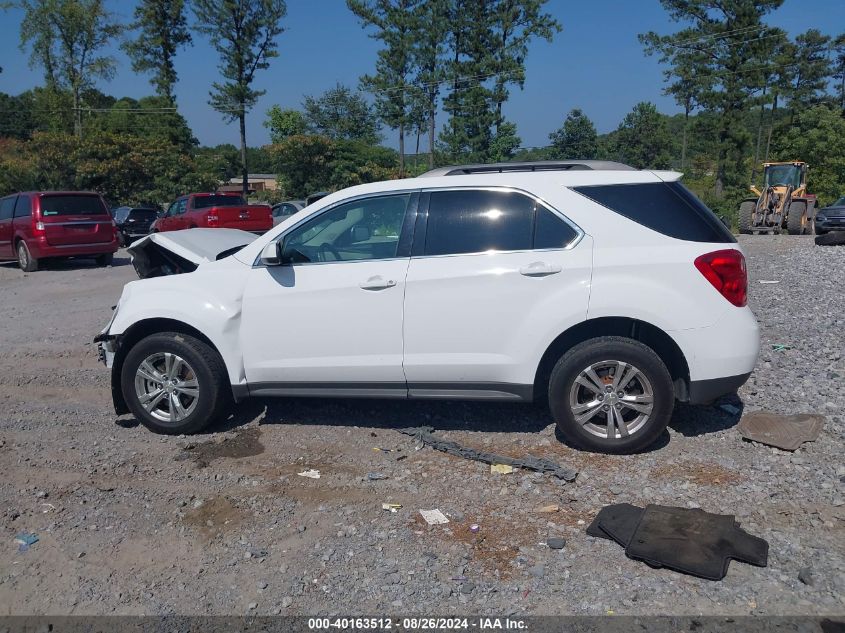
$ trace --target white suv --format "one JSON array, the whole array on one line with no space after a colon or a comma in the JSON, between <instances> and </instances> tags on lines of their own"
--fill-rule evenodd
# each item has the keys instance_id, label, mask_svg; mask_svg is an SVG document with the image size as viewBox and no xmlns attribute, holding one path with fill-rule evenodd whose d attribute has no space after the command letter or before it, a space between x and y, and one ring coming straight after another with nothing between
<instances>
[{"instance_id":1,"label":"white suv","mask_svg":"<svg viewBox=\"0 0 845 633\"><path fill-rule=\"evenodd\" d=\"M149 248L133 244L135 267L145 279L127 284L109 326L96 338L111 372L116 412L130 412L153 431L172 434L196 432L227 414L229 404L250 396L316 396L547 401L560 430L574 445L591 450L622 453L645 449L665 430L676 400L704 404L743 385L755 365L759 346L758 325L746 302L745 258L727 227L669 172L639 171L617 163L582 161L465 166L434 170L419 178L367 184L336 192L292 216L261 237L220 229L196 229L152 236Z\"/></svg>"}]
</instances>

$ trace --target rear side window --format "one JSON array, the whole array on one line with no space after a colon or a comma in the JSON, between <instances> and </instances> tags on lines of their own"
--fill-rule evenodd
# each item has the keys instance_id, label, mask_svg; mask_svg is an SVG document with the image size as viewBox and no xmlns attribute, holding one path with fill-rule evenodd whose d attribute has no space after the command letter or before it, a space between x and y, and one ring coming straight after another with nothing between
<instances>
[{"instance_id":1,"label":"rear side window","mask_svg":"<svg viewBox=\"0 0 845 633\"><path fill-rule=\"evenodd\" d=\"M681 240L697 242L730 243L736 242L734 236L712 211L684 186L676 182L666 183L646 183L573 187L573 190L627 218L661 234Z\"/></svg>"},{"instance_id":2,"label":"rear side window","mask_svg":"<svg viewBox=\"0 0 845 633\"><path fill-rule=\"evenodd\" d=\"M431 192L424 253L428 255L475 253L493 250L499 251L526 250L531 249L534 206L534 201L519 193L476 190Z\"/></svg>"},{"instance_id":3,"label":"rear side window","mask_svg":"<svg viewBox=\"0 0 845 633\"><path fill-rule=\"evenodd\" d=\"M46 217L51 216L101 215L106 215L107 212L99 196L73 195L74 196L52 195L41 197L40 202L41 215Z\"/></svg>"},{"instance_id":4,"label":"rear side window","mask_svg":"<svg viewBox=\"0 0 845 633\"><path fill-rule=\"evenodd\" d=\"M12 196L0 200L0 221L7 220L12 218L16 199L16 197Z\"/></svg>"},{"instance_id":5,"label":"rear side window","mask_svg":"<svg viewBox=\"0 0 845 633\"><path fill-rule=\"evenodd\" d=\"M245 206L246 203L243 197L231 195L212 195L208 196L198 196L193 198L192 208L197 209L204 209L213 207L230 206Z\"/></svg>"},{"instance_id":6,"label":"rear side window","mask_svg":"<svg viewBox=\"0 0 845 633\"><path fill-rule=\"evenodd\" d=\"M534 241L534 249L547 249L562 248L569 244L577 235L577 231L549 210L541 205L536 205L536 211Z\"/></svg>"},{"instance_id":7,"label":"rear side window","mask_svg":"<svg viewBox=\"0 0 845 633\"><path fill-rule=\"evenodd\" d=\"M129 219L139 222L150 222L154 221L157 217L157 212L152 209L132 209L128 215Z\"/></svg>"}]
</instances>

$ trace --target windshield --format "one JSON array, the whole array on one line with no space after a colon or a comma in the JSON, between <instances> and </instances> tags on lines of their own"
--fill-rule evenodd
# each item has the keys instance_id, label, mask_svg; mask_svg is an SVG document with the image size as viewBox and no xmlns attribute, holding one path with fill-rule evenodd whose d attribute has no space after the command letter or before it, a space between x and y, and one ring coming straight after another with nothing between
<instances>
[{"instance_id":1,"label":"windshield","mask_svg":"<svg viewBox=\"0 0 845 633\"><path fill-rule=\"evenodd\" d=\"M765 186L791 186L796 189L800 184L801 178L800 168L791 165L774 165L768 167L766 171Z\"/></svg>"},{"instance_id":2,"label":"windshield","mask_svg":"<svg viewBox=\"0 0 845 633\"><path fill-rule=\"evenodd\" d=\"M98 195L46 195L41 197L40 202L40 208L43 216L50 216L97 215L106 215L107 213Z\"/></svg>"},{"instance_id":3,"label":"windshield","mask_svg":"<svg viewBox=\"0 0 845 633\"><path fill-rule=\"evenodd\" d=\"M843 196L832 204L831 206L839 207L840 206L845 206L845 196Z\"/></svg>"},{"instance_id":4,"label":"windshield","mask_svg":"<svg viewBox=\"0 0 845 633\"><path fill-rule=\"evenodd\" d=\"M203 209L212 207L233 206L245 206L246 202L242 196L230 195L211 195L207 196L198 196L194 198L193 205L194 209Z\"/></svg>"}]
</instances>

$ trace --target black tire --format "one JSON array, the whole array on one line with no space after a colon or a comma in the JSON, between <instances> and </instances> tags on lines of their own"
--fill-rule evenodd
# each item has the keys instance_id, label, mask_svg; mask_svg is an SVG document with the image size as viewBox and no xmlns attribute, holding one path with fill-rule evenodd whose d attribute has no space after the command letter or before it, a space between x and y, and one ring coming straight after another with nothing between
<instances>
[{"instance_id":1,"label":"black tire","mask_svg":"<svg viewBox=\"0 0 845 633\"><path fill-rule=\"evenodd\" d=\"M788 210L787 221L787 230L790 235L800 235L804 233L807 222L806 214L807 212L807 204L801 200L795 202L791 202Z\"/></svg>"},{"instance_id":2,"label":"black tire","mask_svg":"<svg viewBox=\"0 0 845 633\"><path fill-rule=\"evenodd\" d=\"M816 235L824 235L828 233L828 231L826 230L819 229L814 225L814 231Z\"/></svg>"},{"instance_id":3,"label":"black tire","mask_svg":"<svg viewBox=\"0 0 845 633\"><path fill-rule=\"evenodd\" d=\"M635 340L619 337L609 336L588 340L570 349L556 364L551 374L549 384L549 406L559 429L569 442L579 448L596 452L622 454L638 452L650 447L664 431L670 420L674 405L674 389L671 377L664 363L652 349ZM615 426L613 438L603 437L589 432L593 422L584 425L577 423L570 404L570 397L580 373L590 366L605 361L620 361L636 367L650 384L653 397L653 407L645 422L624 438ZM637 384L640 378L631 378L628 384ZM606 424L606 418L599 411L600 420Z\"/></svg>"},{"instance_id":4,"label":"black tire","mask_svg":"<svg viewBox=\"0 0 845 633\"><path fill-rule=\"evenodd\" d=\"M204 342L186 334L171 332L164 332L150 335L136 343L126 355L121 372L121 387L124 398L130 410L143 425L157 433L172 435L196 433L227 416L232 402L231 388L224 363L218 352ZM197 404L191 413L179 421L163 421L153 416L141 403L136 390L136 374L142 362L151 356L162 353L170 353L179 356L193 369L198 387Z\"/></svg>"},{"instance_id":5,"label":"black tire","mask_svg":"<svg viewBox=\"0 0 845 633\"><path fill-rule=\"evenodd\" d=\"M17 245L18 264L21 270L25 272L34 272L38 270L39 266L38 260L32 257L31 253L24 240L20 240Z\"/></svg>"},{"instance_id":6,"label":"black tire","mask_svg":"<svg viewBox=\"0 0 845 633\"><path fill-rule=\"evenodd\" d=\"M833 232L828 232L822 235L815 236L815 244L822 246L845 246L845 231L835 231Z\"/></svg>"},{"instance_id":7,"label":"black tire","mask_svg":"<svg viewBox=\"0 0 845 633\"><path fill-rule=\"evenodd\" d=\"M114 253L108 253L99 255L95 258L96 264L101 267L111 266L113 262Z\"/></svg>"},{"instance_id":8,"label":"black tire","mask_svg":"<svg viewBox=\"0 0 845 633\"><path fill-rule=\"evenodd\" d=\"M752 217L757 203L753 201L743 201L740 206L738 216L738 226L741 234L752 234Z\"/></svg>"}]
</instances>

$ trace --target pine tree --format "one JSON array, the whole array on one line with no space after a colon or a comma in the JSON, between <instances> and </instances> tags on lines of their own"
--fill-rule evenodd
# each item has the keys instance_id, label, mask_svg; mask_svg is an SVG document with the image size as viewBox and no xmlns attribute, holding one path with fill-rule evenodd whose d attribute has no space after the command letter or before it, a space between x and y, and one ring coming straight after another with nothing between
<instances>
[{"instance_id":1,"label":"pine tree","mask_svg":"<svg viewBox=\"0 0 845 633\"><path fill-rule=\"evenodd\" d=\"M199 29L210 37L212 44L220 56L219 70L226 81L222 83L214 82L210 103L227 121L239 120L243 191L246 196L248 185L248 164L246 140L246 115L265 91L255 90L252 86L256 73L269 67L269 60L278 56L276 39L283 31L281 20L286 16L286 5L284 0L193 0Z\"/></svg>"},{"instance_id":2,"label":"pine tree","mask_svg":"<svg viewBox=\"0 0 845 633\"><path fill-rule=\"evenodd\" d=\"M664 169L670 167L672 141L666 121L666 117L658 112L654 104L647 102L640 102L633 109L624 119L617 130L615 140L619 157L624 162L638 169Z\"/></svg>"},{"instance_id":3,"label":"pine tree","mask_svg":"<svg viewBox=\"0 0 845 633\"><path fill-rule=\"evenodd\" d=\"M151 82L157 94L173 104L173 88L177 80L174 59L179 48L189 45L192 41L185 15L185 0L141 0L135 9L133 28L137 30L137 36L124 44L124 49L130 58L133 71L140 73L152 73Z\"/></svg>"},{"instance_id":4,"label":"pine tree","mask_svg":"<svg viewBox=\"0 0 845 633\"><path fill-rule=\"evenodd\" d=\"M818 104L821 100L827 86L828 80L834 73L829 56L831 37L822 34L818 29L811 29L799 35L795 38L794 78L788 94L789 101L790 119L793 123L796 115L801 109Z\"/></svg>"},{"instance_id":5,"label":"pine tree","mask_svg":"<svg viewBox=\"0 0 845 633\"><path fill-rule=\"evenodd\" d=\"M581 110L576 108L570 111L561 128L549 134L551 145L550 157L557 159L595 159L598 153L598 137L596 129L593 123Z\"/></svg>"}]
</instances>

